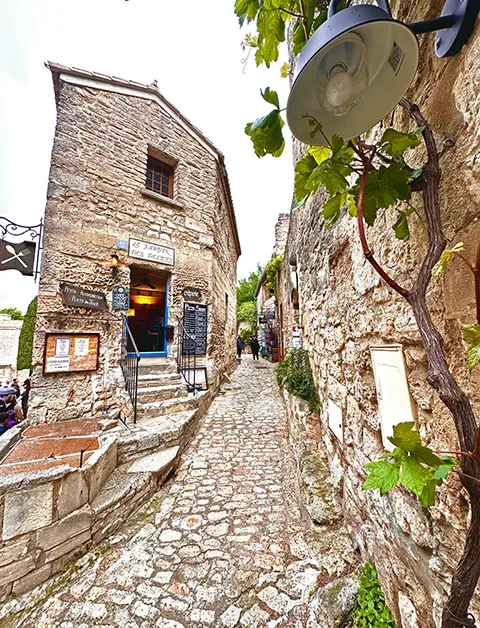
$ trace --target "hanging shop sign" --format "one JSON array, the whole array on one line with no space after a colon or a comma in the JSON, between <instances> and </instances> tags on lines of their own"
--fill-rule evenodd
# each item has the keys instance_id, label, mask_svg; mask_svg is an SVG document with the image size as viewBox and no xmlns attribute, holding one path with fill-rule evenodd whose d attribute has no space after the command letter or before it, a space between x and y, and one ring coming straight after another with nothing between
<instances>
[{"instance_id":1,"label":"hanging shop sign","mask_svg":"<svg viewBox=\"0 0 480 628\"><path fill-rule=\"evenodd\" d=\"M267 319L263 316L260 316L258 319L259 324L265 324L267 323Z\"/></svg>"},{"instance_id":2,"label":"hanging shop sign","mask_svg":"<svg viewBox=\"0 0 480 628\"><path fill-rule=\"evenodd\" d=\"M101 311L106 311L107 309L105 294L101 292L86 289L73 285L65 283L61 283L60 288L62 296L62 300L64 305L75 307L81 307Z\"/></svg>"},{"instance_id":3,"label":"hanging shop sign","mask_svg":"<svg viewBox=\"0 0 480 628\"><path fill-rule=\"evenodd\" d=\"M98 369L99 342L99 334L87 334L77 333L67 334L47 333L45 336L45 346L43 366L43 374L89 371L93 371Z\"/></svg>"},{"instance_id":4,"label":"hanging shop sign","mask_svg":"<svg viewBox=\"0 0 480 628\"><path fill-rule=\"evenodd\" d=\"M206 355L207 349L207 306L202 304L184 303L183 323L183 327L187 335L183 343L183 351L184 355L194 355L201 356Z\"/></svg>"},{"instance_id":5,"label":"hanging shop sign","mask_svg":"<svg viewBox=\"0 0 480 628\"><path fill-rule=\"evenodd\" d=\"M185 287L183 291L183 295L184 299L188 301L199 302L202 300L202 295L200 290L196 288L190 287Z\"/></svg>"},{"instance_id":6,"label":"hanging shop sign","mask_svg":"<svg viewBox=\"0 0 480 628\"><path fill-rule=\"evenodd\" d=\"M129 241L129 256L132 257L149 261L158 262L167 265L173 266L175 263L175 249L161 245L130 238Z\"/></svg>"},{"instance_id":7,"label":"hanging shop sign","mask_svg":"<svg viewBox=\"0 0 480 628\"><path fill-rule=\"evenodd\" d=\"M118 309L122 310L123 309L128 310L130 306L130 296L129 289L125 287L120 286L113 288L112 295L112 309L116 310Z\"/></svg>"},{"instance_id":8,"label":"hanging shop sign","mask_svg":"<svg viewBox=\"0 0 480 628\"><path fill-rule=\"evenodd\" d=\"M22 275L33 276L34 272L34 268L36 248L36 243L27 241L19 242L11 242L0 239L0 270L9 270L11 269L18 270Z\"/></svg>"}]
</instances>

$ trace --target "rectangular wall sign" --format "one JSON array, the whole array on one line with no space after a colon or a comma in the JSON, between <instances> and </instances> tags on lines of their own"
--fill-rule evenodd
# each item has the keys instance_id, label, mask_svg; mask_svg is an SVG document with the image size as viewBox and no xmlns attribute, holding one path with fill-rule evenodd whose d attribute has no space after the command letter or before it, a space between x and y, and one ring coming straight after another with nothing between
<instances>
[{"instance_id":1,"label":"rectangular wall sign","mask_svg":"<svg viewBox=\"0 0 480 628\"><path fill-rule=\"evenodd\" d=\"M130 298L129 289L125 287L119 286L113 289L112 294L112 309L123 309L128 310L130 307Z\"/></svg>"},{"instance_id":2,"label":"rectangular wall sign","mask_svg":"<svg viewBox=\"0 0 480 628\"><path fill-rule=\"evenodd\" d=\"M129 253L130 257L152 261L173 266L175 262L175 249L161 245L130 238L129 241Z\"/></svg>"},{"instance_id":3,"label":"rectangular wall sign","mask_svg":"<svg viewBox=\"0 0 480 628\"><path fill-rule=\"evenodd\" d=\"M99 334L65 333L47 333L45 336L45 346L43 370L44 374L64 372L71 372L90 371L98 369L99 342Z\"/></svg>"},{"instance_id":4,"label":"rectangular wall sign","mask_svg":"<svg viewBox=\"0 0 480 628\"><path fill-rule=\"evenodd\" d=\"M101 292L86 289L73 285L65 283L61 283L60 288L64 305L76 307L81 307L101 311L106 311L107 309L105 294Z\"/></svg>"},{"instance_id":5,"label":"rectangular wall sign","mask_svg":"<svg viewBox=\"0 0 480 628\"><path fill-rule=\"evenodd\" d=\"M184 303L183 325L186 332L195 342L184 339L183 348L184 355L193 355L202 356L207 354L207 305Z\"/></svg>"}]
</instances>

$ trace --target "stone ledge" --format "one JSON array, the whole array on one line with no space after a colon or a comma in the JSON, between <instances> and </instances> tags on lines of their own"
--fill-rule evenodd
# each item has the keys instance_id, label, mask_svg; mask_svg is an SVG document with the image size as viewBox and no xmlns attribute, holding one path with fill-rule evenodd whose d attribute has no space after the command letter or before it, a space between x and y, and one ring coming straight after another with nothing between
<instances>
[{"instance_id":1,"label":"stone ledge","mask_svg":"<svg viewBox=\"0 0 480 628\"><path fill-rule=\"evenodd\" d=\"M166 204L178 209L185 210L185 205L168 197L162 195L152 191L145 188L142 188L140 191L143 196L146 196L154 200L159 201Z\"/></svg>"}]
</instances>

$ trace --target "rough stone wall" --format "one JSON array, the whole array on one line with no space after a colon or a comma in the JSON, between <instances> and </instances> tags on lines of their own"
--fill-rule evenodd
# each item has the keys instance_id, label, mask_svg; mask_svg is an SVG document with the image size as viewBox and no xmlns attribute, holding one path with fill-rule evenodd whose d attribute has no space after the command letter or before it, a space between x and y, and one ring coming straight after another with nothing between
<instances>
[{"instance_id":1,"label":"rough stone wall","mask_svg":"<svg viewBox=\"0 0 480 628\"><path fill-rule=\"evenodd\" d=\"M10 315L6 314L0 314L0 366L10 366L14 369L16 369L19 337L23 321L12 320Z\"/></svg>"},{"instance_id":2,"label":"rough stone wall","mask_svg":"<svg viewBox=\"0 0 480 628\"><path fill-rule=\"evenodd\" d=\"M370 355L370 345L402 343L406 360L409 389L415 405L417 425L424 443L437 450L456 450L458 446L452 418L426 380L427 369L426 358L412 312L402 298L390 291L363 258L355 224L346 214L332 230L326 230L321 215L322 193L292 216L278 294L282 312L284 347L290 347L292 323L301 323L304 347L308 350L323 405L322 422L333 478L344 478L340 488L343 498L344 518L364 558L375 562L388 600L401 627L437 627L453 571L463 549L468 513L467 497L456 478L450 478L439 491L439 504L427 512L410 493L398 488L383 498L376 492L360 490L365 476L362 466L383 453L376 390ZM434 131L440 150L447 139L454 139L455 146L442 152L441 206L444 231L451 244L464 240L467 254L473 260L480 233L479 217L480 161L480 125L478 93L480 78L480 22L466 47L452 59L437 59L434 54L433 35L420 35L420 69L406 97L418 103ZM445 350L454 375L469 395L480 417L480 372L469 375L458 323L475 321L473 282L456 259L443 277L433 280L429 290L429 304L434 320L445 339ZM427 239L422 218L413 216L409 243L398 242L391 227L395 219L392 209L366 232L375 255L401 285L409 286L425 250ZM417 3L393 3L393 15L409 23L439 15L444 3L424 0ZM328 398L334 400L343 410L343 445L328 430ZM296 259L299 282L299 309L293 309L290 261ZM396 110L392 125L400 129L415 128L402 111ZM472 611L480 615L480 591L475 595ZM421 211L421 196L415 194L411 202ZM413 159L420 166L424 157L423 147ZM301 147L295 146L296 159L301 155Z\"/></svg>"},{"instance_id":3,"label":"rough stone wall","mask_svg":"<svg viewBox=\"0 0 480 628\"><path fill-rule=\"evenodd\" d=\"M274 257L284 252L287 241L289 228L290 214L284 214L280 213L278 217L275 227L275 243L273 253Z\"/></svg>"},{"instance_id":4,"label":"rough stone wall","mask_svg":"<svg viewBox=\"0 0 480 628\"><path fill-rule=\"evenodd\" d=\"M211 346L219 340L212 332L211 315L214 308L214 272L215 256L214 224L221 230L233 232L232 223L226 220L218 202L224 192L219 189L218 158L152 100L61 81L57 109L57 120L45 214L45 249L40 287L34 354L35 371L31 399L31 418L39 422L78 417L109 408L112 414L125 404L118 364L121 347L121 322L118 313L67 307L62 304L59 285L63 281L105 293L110 307L112 289L116 285L128 286L130 282L130 265L146 270L171 272L169 290L169 323L176 325L183 312L183 287L190 286L199 288L209 309L209 354L207 362L211 375L229 366L229 357ZM98 371L84 374L41 375L45 332L100 332L100 358ZM148 149L157 151L175 164L173 201L144 192ZM125 250L116 249L117 237L126 241L129 236L175 248L175 263L173 267L131 258ZM234 246L224 262L230 265L222 280L228 287L229 294L234 295L236 267L236 253ZM117 277L113 279L109 263L113 251L120 259ZM226 328L233 329L235 304L232 296ZM176 354L176 340L169 345L169 357L173 359ZM221 225L216 212L222 215Z\"/></svg>"}]
</instances>

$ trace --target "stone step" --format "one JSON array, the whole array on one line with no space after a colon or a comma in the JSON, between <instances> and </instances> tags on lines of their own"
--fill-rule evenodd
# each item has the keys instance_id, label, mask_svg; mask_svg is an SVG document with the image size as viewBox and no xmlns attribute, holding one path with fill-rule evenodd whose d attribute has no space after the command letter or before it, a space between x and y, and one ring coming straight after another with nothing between
<instances>
[{"instance_id":1,"label":"stone step","mask_svg":"<svg viewBox=\"0 0 480 628\"><path fill-rule=\"evenodd\" d=\"M142 387L138 389L138 401L143 404L153 402L157 402L174 398L179 397L183 394L185 394L185 385L181 383L176 383L176 384L160 386Z\"/></svg>"},{"instance_id":2,"label":"stone step","mask_svg":"<svg viewBox=\"0 0 480 628\"><path fill-rule=\"evenodd\" d=\"M193 410L197 408L205 392L201 392L196 395L186 395L168 400L145 403L139 403L137 406L137 421L140 422L145 419L152 419L164 416L165 415L189 410Z\"/></svg>"},{"instance_id":3,"label":"stone step","mask_svg":"<svg viewBox=\"0 0 480 628\"><path fill-rule=\"evenodd\" d=\"M139 375L161 374L166 373L173 373L177 372L177 365L175 361L167 362L160 362L152 364L142 364L142 359L140 359L139 366Z\"/></svg>"},{"instance_id":4,"label":"stone step","mask_svg":"<svg viewBox=\"0 0 480 628\"><path fill-rule=\"evenodd\" d=\"M157 386L183 382L181 376L176 372L174 373L161 373L143 374L139 375L138 380L138 387L148 387L158 385Z\"/></svg>"},{"instance_id":5,"label":"stone step","mask_svg":"<svg viewBox=\"0 0 480 628\"><path fill-rule=\"evenodd\" d=\"M155 452L160 448L178 446L182 449L186 442L195 422L197 409L173 413L158 417L144 420L118 435L118 459L121 464Z\"/></svg>"}]
</instances>

